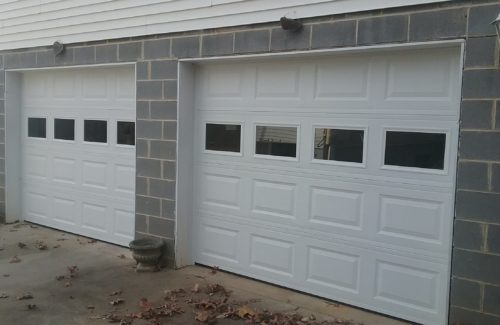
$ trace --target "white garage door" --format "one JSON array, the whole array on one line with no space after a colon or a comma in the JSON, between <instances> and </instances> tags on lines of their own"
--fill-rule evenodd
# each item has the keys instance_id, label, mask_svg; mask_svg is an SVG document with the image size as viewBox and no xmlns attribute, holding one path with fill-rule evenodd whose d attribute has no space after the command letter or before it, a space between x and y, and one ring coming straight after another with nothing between
<instances>
[{"instance_id":1,"label":"white garage door","mask_svg":"<svg viewBox=\"0 0 500 325\"><path fill-rule=\"evenodd\" d=\"M134 235L135 153L135 83L133 67L123 67L103 68L95 68L28 72L23 75L22 115L21 119L22 157L22 215L26 220L117 244L127 245Z\"/></svg>"},{"instance_id":2,"label":"white garage door","mask_svg":"<svg viewBox=\"0 0 500 325\"><path fill-rule=\"evenodd\" d=\"M212 63L199 66L196 76L195 210L194 219L196 238L194 253L195 261L340 301L425 324L446 324L456 157L457 153L460 64L459 48L434 49L381 51L368 54L334 55L297 60L269 59L265 61Z\"/></svg>"}]
</instances>

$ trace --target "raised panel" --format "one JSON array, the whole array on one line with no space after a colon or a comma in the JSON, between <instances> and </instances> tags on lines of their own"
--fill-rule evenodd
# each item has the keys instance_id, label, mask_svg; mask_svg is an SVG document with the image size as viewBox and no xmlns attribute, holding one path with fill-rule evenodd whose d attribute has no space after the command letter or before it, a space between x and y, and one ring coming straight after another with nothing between
<instances>
[{"instance_id":1,"label":"raised panel","mask_svg":"<svg viewBox=\"0 0 500 325\"><path fill-rule=\"evenodd\" d=\"M82 184L88 186L100 188L105 189L107 188L107 163L88 161L82 161Z\"/></svg>"},{"instance_id":2,"label":"raised panel","mask_svg":"<svg viewBox=\"0 0 500 325\"><path fill-rule=\"evenodd\" d=\"M293 256L294 252L293 247L293 243L291 242L254 235L252 235L250 245L251 252L250 267L256 268L286 276L291 277L293 276L293 264L294 260Z\"/></svg>"},{"instance_id":3,"label":"raised panel","mask_svg":"<svg viewBox=\"0 0 500 325\"><path fill-rule=\"evenodd\" d=\"M127 238L131 240L134 238L135 216L133 211L118 209L114 209L114 216L113 214L114 222L114 234Z\"/></svg>"},{"instance_id":4,"label":"raised panel","mask_svg":"<svg viewBox=\"0 0 500 325\"><path fill-rule=\"evenodd\" d=\"M95 204L86 202L82 202L82 226L96 231L102 232L106 232L106 227L108 218L107 211L107 207L102 205Z\"/></svg>"},{"instance_id":5,"label":"raised panel","mask_svg":"<svg viewBox=\"0 0 500 325\"><path fill-rule=\"evenodd\" d=\"M84 74L82 80L82 97L85 99L105 99L108 95L108 90L107 86L108 86L106 74L100 74L96 76L96 72L89 72Z\"/></svg>"},{"instance_id":6,"label":"raised panel","mask_svg":"<svg viewBox=\"0 0 500 325\"><path fill-rule=\"evenodd\" d=\"M315 69L315 98L321 100L367 100L368 94L370 63L370 58L353 59L345 58L336 58L335 60L318 63Z\"/></svg>"},{"instance_id":7,"label":"raised panel","mask_svg":"<svg viewBox=\"0 0 500 325\"><path fill-rule=\"evenodd\" d=\"M257 68L256 73L256 82L255 86L256 90L256 99L291 99L299 97L300 69L298 66L287 65L269 66L265 65Z\"/></svg>"},{"instance_id":8,"label":"raised panel","mask_svg":"<svg viewBox=\"0 0 500 325\"><path fill-rule=\"evenodd\" d=\"M253 212L258 213L265 214L287 218L295 218L295 197L296 185L294 184L266 181L254 181L253 188L253 203L252 201Z\"/></svg>"},{"instance_id":9,"label":"raised panel","mask_svg":"<svg viewBox=\"0 0 500 325\"><path fill-rule=\"evenodd\" d=\"M25 101L29 102L34 99L43 98L47 96L47 78L45 74L41 73L31 73L29 78L23 78L23 97Z\"/></svg>"},{"instance_id":10,"label":"raised panel","mask_svg":"<svg viewBox=\"0 0 500 325\"><path fill-rule=\"evenodd\" d=\"M57 197L53 197L53 208L54 220L60 222L71 224L75 224L76 220L77 212L77 204L75 200L67 198Z\"/></svg>"},{"instance_id":11,"label":"raised panel","mask_svg":"<svg viewBox=\"0 0 500 325\"><path fill-rule=\"evenodd\" d=\"M452 83L452 69L455 68L452 64L453 55L449 55L449 51L443 52L444 51L430 53L420 50L410 54L404 54L397 57L391 57L388 67L387 80L387 99L390 100L398 99L403 100L449 100L451 95Z\"/></svg>"},{"instance_id":12,"label":"raised panel","mask_svg":"<svg viewBox=\"0 0 500 325\"><path fill-rule=\"evenodd\" d=\"M54 98L58 98L65 99L74 98L76 94L75 83L75 79L72 73L67 73L61 72L63 73L55 73L53 76L53 85L52 94Z\"/></svg>"},{"instance_id":13,"label":"raised panel","mask_svg":"<svg viewBox=\"0 0 500 325\"><path fill-rule=\"evenodd\" d=\"M116 164L114 165L115 171L115 182L117 190L129 193L135 193L135 169L133 166Z\"/></svg>"},{"instance_id":14,"label":"raised panel","mask_svg":"<svg viewBox=\"0 0 500 325\"><path fill-rule=\"evenodd\" d=\"M234 263L238 263L239 246L238 241L239 232L235 230L209 225L201 225L200 242L200 248L201 254L218 259Z\"/></svg>"},{"instance_id":15,"label":"raised panel","mask_svg":"<svg viewBox=\"0 0 500 325\"><path fill-rule=\"evenodd\" d=\"M396 264L380 261L376 261L376 282L375 299L387 301L395 304L402 305L421 310L435 310L437 307L437 292L439 288L439 274L433 271L410 267L410 266Z\"/></svg>"},{"instance_id":16,"label":"raised panel","mask_svg":"<svg viewBox=\"0 0 500 325\"><path fill-rule=\"evenodd\" d=\"M307 276L306 281L323 286L330 287L341 290L357 293L359 289L359 278L360 256L353 255L342 252L339 252L316 247L308 247L308 255Z\"/></svg>"},{"instance_id":17,"label":"raised panel","mask_svg":"<svg viewBox=\"0 0 500 325\"><path fill-rule=\"evenodd\" d=\"M31 177L29 178L46 179L47 177L47 157L42 155L31 154L27 154L25 161L25 170L26 176Z\"/></svg>"},{"instance_id":18,"label":"raised panel","mask_svg":"<svg viewBox=\"0 0 500 325\"><path fill-rule=\"evenodd\" d=\"M55 181L74 184L76 183L76 168L77 168L75 159L70 158L54 157L53 162L53 178Z\"/></svg>"},{"instance_id":19,"label":"raised panel","mask_svg":"<svg viewBox=\"0 0 500 325\"><path fill-rule=\"evenodd\" d=\"M205 69L207 92L206 96L209 98L225 99L223 98L233 99L242 97L242 85L243 71L242 69L232 65L227 67L218 65L216 66Z\"/></svg>"},{"instance_id":20,"label":"raised panel","mask_svg":"<svg viewBox=\"0 0 500 325\"><path fill-rule=\"evenodd\" d=\"M356 229L361 229L361 216L363 201L363 192L358 192L345 190L324 188L311 188L311 199L310 222L325 225L340 227L346 227Z\"/></svg>"},{"instance_id":21,"label":"raised panel","mask_svg":"<svg viewBox=\"0 0 500 325\"><path fill-rule=\"evenodd\" d=\"M116 78L112 79L116 86L116 99L125 100L133 100L135 97L135 78L133 74L128 70L116 70ZM130 102L134 104L133 105L122 107L122 109L134 109L135 105L135 102Z\"/></svg>"},{"instance_id":22,"label":"raised panel","mask_svg":"<svg viewBox=\"0 0 500 325\"><path fill-rule=\"evenodd\" d=\"M43 218L48 218L49 204L49 199L46 195L29 191L26 194L27 201L24 202L26 210L28 216L31 216Z\"/></svg>"},{"instance_id":23,"label":"raised panel","mask_svg":"<svg viewBox=\"0 0 500 325\"><path fill-rule=\"evenodd\" d=\"M203 181L200 189L203 197L203 204L234 209L239 209L239 202L240 178L222 175L210 174L205 174L203 177Z\"/></svg>"},{"instance_id":24,"label":"raised panel","mask_svg":"<svg viewBox=\"0 0 500 325\"><path fill-rule=\"evenodd\" d=\"M418 199L414 198L389 196L382 195L380 198L380 214L379 232L380 234L414 240L436 242L440 241L441 225L444 218L443 202Z\"/></svg>"}]
</instances>

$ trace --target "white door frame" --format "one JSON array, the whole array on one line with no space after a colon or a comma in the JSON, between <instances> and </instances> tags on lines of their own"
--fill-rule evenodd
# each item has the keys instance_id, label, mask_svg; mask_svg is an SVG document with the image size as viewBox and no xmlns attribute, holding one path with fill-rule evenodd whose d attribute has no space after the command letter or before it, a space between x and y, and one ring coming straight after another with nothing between
<instances>
[{"instance_id":1,"label":"white door frame","mask_svg":"<svg viewBox=\"0 0 500 325\"><path fill-rule=\"evenodd\" d=\"M22 85L22 72L67 69L78 69L121 66L134 66L134 85L136 82L136 62L125 62L123 63L96 64L86 65L56 66L52 67L30 68L6 69L5 74L5 173L5 217L7 222L23 221L22 210L22 198L21 194L22 186L20 181L21 177L21 150L19 149L21 145L21 133L20 122L22 111L21 107Z\"/></svg>"}]
</instances>

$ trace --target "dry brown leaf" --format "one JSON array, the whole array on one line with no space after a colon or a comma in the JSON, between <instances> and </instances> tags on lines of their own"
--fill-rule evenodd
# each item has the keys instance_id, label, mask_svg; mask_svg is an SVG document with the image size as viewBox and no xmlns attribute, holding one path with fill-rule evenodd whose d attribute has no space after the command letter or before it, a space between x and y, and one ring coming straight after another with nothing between
<instances>
[{"instance_id":1,"label":"dry brown leaf","mask_svg":"<svg viewBox=\"0 0 500 325\"><path fill-rule=\"evenodd\" d=\"M119 256L118 254L118 258L123 259L127 258L126 257L124 254L120 254Z\"/></svg>"},{"instance_id":2,"label":"dry brown leaf","mask_svg":"<svg viewBox=\"0 0 500 325\"><path fill-rule=\"evenodd\" d=\"M54 278L58 281L59 281L63 280L67 277L63 275L59 275Z\"/></svg>"},{"instance_id":3,"label":"dry brown leaf","mask_svg":"<svg viewBox=\"0 0 500 325\"><path fill-rule=\"evenodd\" d=\"M114 291L109 295L112 296L116 296L122 294L122 290L116 290L118 291Z\"/></svg>"},{"instance_id":4,"label":"dry brown leaf","mask_svg":"<svg viewBox=\"0 0 500 325\"><path fill-rule=\"evenodd\" d=\"M219 267L217 266L212 266L211 273L213 274L215 274L219 271Z\"/></svg>"},{"instance_id":5,"label":"dry brown leaf","mask_svg":"<svg viewBox=\"0 0 500 325\"><path fill-rule=\"evenodd\" d=\"M35 310L37 309L37 305L35 304L28 304L27 307L28 310Z\"/></svg>"},{"instance_id":6,"label":"dry brown leaf","mask_svg":"<svg viewBox=\"0 0 500 325\"><path fill-rule=\"evenodd\" d=\"M110 304L114 306L118 305L125 302L124 301L124 300L120 298L110 301Z\"/></svg>"},{"instance_id":7,"label":"dry brown leaf","mask_svg":"<svg viewBox=\"0 0 500 325\"><path fill-rule=\"evenodd\" d=\"M22 249L25 248L26 248L27 245L26 244L22 242L18 242L17 246Z\"/></svg>"},{"instance_id":8,"label":"dry brown leaf","mask_svg":"<svg viewBox=\"0 0 500 325\"><path fill-rule=\"evenodd\" d=\"M21 262L21 259L16 255L14 256L9 259L9 263L17 263Z\"/></svg>"},{"instance_id":9,"label":"dry brown leaf","mask_svg":"<svg viewBox=\"0 0 500 325\"><path fill-rule=\"evenodd\" d=\"M191 290L193 293L198 293L199 291L199 285L200 284L196 283Z\"/></svg>"},{"instance_id":10,"label":"dry brown leaf","mask_svg":"<svg viewBox=\"0 0 500 325\"><path fill-rule=\"evenodd\" d=\"M0 299L4 299L9 297L7 294L3 293L0 294Z\"/></svg>"},{"instance_id":11,"label":"dry brown leaf","mask_svg":"<svg viewBox=\"0 0 500 325\"><path fill-rule=\"evenodd\" d=\"M64 285L64 287L70 287L71 286L71 282L67 281L69 282L65 282Z\"/></svg>"},{"instance_id":12,"label":"dry brown leaf","mask_svg":"<svg viewBox=\"0 0 500 325\"><path fill-rule=\"evenodd\" d=\"M33 299L33 295L29 293L25 293L21 295L16 297L16 300L22 300Z\"/></svg>"},{"instance_id":13,"label":"dry brown leaf","mask_svg":"<svg viewBox=\"0 0 500 325\"><path fill-rule=\"evenodd\" d=\"M91 305L87 305L87 309L95 309L95 306Z\"/></svg>"},{"instance_id":14,"label":"dry brown leaf","mask_svg":"<svg viewBox=\"0 0 500 325\"><path fill-rule=\"evenodd\" d=\"M54 245L53 248L58 248L61 246L58 244L56 245Z\"/></svg>"},{"instance_id":15,"label":"dry brown leaf","mask_svg":"<svg viewBox=\"0 0 500 325\"><path fill-rule=\"evenodd\" d=\"M195 320L199 321L204 323L207 322L210 316L209 312L202 310L204 311L199 311L195 312L196 316L195 315Z\"/></svg>"},{"instance_id":16,"label":"dry brown leaf","mask_svg":"<svg viewBox=\"0 0 500 325\"><path fill-rule=\"evenodd\" d=\"M48 248L48 246L42 242L38 242L37 244L37 248L40 250L47 250Z\"/></svg>"},{"instance_id":17,"label":"dry brown leaf","mask_svg":"<svg viewBox=\"0 0 500 325\"><path fill-rule=\"evenodd\" d=\"M249 317L250 318L256 316L256 312L250 307L247 305L245 305L238 308L237 313L240 318L244 319Z\"/></svg>"}]
</instances>

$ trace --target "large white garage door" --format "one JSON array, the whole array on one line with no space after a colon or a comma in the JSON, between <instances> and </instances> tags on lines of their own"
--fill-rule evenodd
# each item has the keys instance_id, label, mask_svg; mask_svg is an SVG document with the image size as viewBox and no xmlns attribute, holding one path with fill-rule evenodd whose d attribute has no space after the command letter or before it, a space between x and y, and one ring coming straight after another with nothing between
<instances>
[{"instance_id":1,"label":"large white garage door","mask_svg":"<svg viewBox=\"0 0 500 325\"><path fill-rule=\"evenodd\" d=\"M135 152L135 83L133 67L121 67L105 68L94 68L28 72L23 74L22 114L21 121L22 155L22 213L25 220L127 246L134 234Z\"/></svg>"},{"instance_id":2,"label":"large white garage door","mask_svg":"<svg viewBox=\"0 0 500 325\"><path fill-rule=\"evenodd\" d=\"M459 48L437 49L384 51L367 54L334 55L297 60L269 59L265 61L212 63L199 66L196 76L195 210L194 219L196 238L194 253L195 261L340 301L425 324L446 324L456 157L457 153L460 64Z\"/></svg>"}]
</instances>

